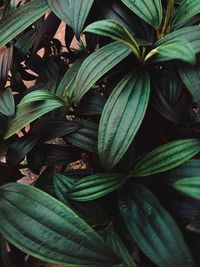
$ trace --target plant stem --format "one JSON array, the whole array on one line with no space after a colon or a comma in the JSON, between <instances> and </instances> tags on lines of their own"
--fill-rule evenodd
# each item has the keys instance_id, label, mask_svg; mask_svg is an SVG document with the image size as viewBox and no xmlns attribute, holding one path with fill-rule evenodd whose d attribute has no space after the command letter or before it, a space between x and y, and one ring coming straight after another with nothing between
<instances>
[{"instance_id":1,"label":"plant stem","mask_svg":"<svg viewBox=\"0 0 200 267\"><path fill-rule=\"evenodd\" d=\"M167 32L168 30L169 22L172 12L174 5L175 0L168 0L167 8L166 13L165 19L164 22L161 33L159 35L158 39L159 39L164 36Z\"/></svg>"}]
</instances>

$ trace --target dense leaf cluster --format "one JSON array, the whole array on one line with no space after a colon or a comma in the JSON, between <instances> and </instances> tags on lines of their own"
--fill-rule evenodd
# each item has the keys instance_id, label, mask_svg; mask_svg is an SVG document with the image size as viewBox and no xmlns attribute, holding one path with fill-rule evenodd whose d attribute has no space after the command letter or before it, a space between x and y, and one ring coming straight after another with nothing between
<instances>
[{"instance_id":1,"label":"dense leaf cluster","mask_svg":"<svg viewBox=\"0 0 200 267\"><path fill-rule=\"evenodd\" d=\"M15 266L20 267L26 266L33 257L48 262L70 267L154 267L191 267L200 266L199 248L200 244L200 163L198 155L200 151L200 108L200 0L192 0L32 0L28 1L8 0L0 0L0 155L6 159L0 163L0 266L7 267ZM16 182L23 176L21 170L27 168L38 177L31 186ZM61 25L63 41L55 35Z\"/></svg>"}]
</instances>

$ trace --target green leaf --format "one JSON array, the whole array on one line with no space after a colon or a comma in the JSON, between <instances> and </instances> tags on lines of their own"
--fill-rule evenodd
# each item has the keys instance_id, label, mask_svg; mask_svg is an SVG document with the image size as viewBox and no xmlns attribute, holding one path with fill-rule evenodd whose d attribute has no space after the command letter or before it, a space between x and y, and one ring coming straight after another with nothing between
<instances>
[{"instance_id":1,"label":"green leaf","mask_svg":"<svg viewBox=\"0 0 200 267\"><path fill-rule=\"evenodd\" d=\"M36 90L34 91L33 91L24 96L22 100L20 101L20 105L25 104L27 104L33 102L39 101L54 100L61 103L63 105L67 104L63 101L63 99L50 92L43 90Z\"/></svg>"},{"instance_id":2,"label":"green leaf","mask_svg":"<svg viewBox=\"0 0 200 267\"><path fill-rule=\"evenodd\" d=\"M56 92L56 95L63 98L64 100L68 98L66 97L70 97L71 99L73 92L73 88L76 77L79 70L82 64L86 57L87 56L82 56L82 57L75 61L72 65L66 72L61 81Z\"/></svg>"},{"instance_id":3,"label":"green leaf","mask_svg":"<svg viewBox=\"0 0 200 267\"><path fill-rule=\"evenodd\" d=\"M103 21L98 21L93 23L86 27L86 28L84 31L84 32L88 32L107 37L111 38L114 40L120 41L130 47L133 52L138 59L141 57L140 52L139 46L134 38L128 31L128 30L119 23L113 20L101 20Z\"/></svg>"},{"instance_id":4,"label":"green leaf","mask_svg":"<svg viewBox=\"0 0 200 267\"><path fill-rule=\"evenodd\" d=\"M145 0L121 0L126 6L142 19L151 25L155 28L158 29L162 21L162 7L161 0L148 0L148 2Z\"/></svg>"},{"instance_id":5,"label":"green leaf","mask_svg":"<svg viewBox=\"0 0 200 267\"><path fill-rule=\"evenodd\" d=\"M170 185L173 187L177 190L193 198L200 200L200 177L198 176L194 176L196 177L192 177L181 179L179 179Z\"/></svg>"},{"instance_id":6,"label":"green leaf","mask_svg":"<svg viewBox=\"0 0 200 267\"><path fill-rule=\"evenodd\" d=\"M77 75L76 80L74 86L74 91L75 101L78 102L99 79L110 70L131 53L131 50L127 46L122 43L118 41L116 41L103 47L91 54L83 63Z\"/></svg>"},{"instance_id":7,"label":"green leaf","mask_svg":"<svg viewBox=\"0 0 200 267\"><path fill-rule=\"evenodd\" d=\"M152 58L153 62L160 62L174 60L179 60L190 63L191 64L195 64L196 60L195 52L191 44L188 42L181 40L175 40L177 39L169 41L168 42L163 44L152 50L148 53L145 59L145 61L147 61Z\"/></svg>"},{"instance_id":8,"label":"green leaf","mask_svg":"<svg viewBox=\"0 0 200 267\"><path fill-rule=\"evenodd\" d=\"M172 18L171 27L172 28L174 28L185 22L191 18L199 13L200 13L200 4L199 0L183 0L177 9Z\"/></svg>"},{"instance_id":9,"label":"green leaf","mask_svg":"<svg viewBox=\"0 0 200 267\"><path fill-rule=\"evenodd\" d=\"M92 175L84 178L77 182L68 192L68 197L74 200L82 202L87 201L89 201L100 198L116 190L122 186L126 180L126 178L124 174L116 173L100 173L98 174Z\"/></svg>"},{"instance_id":10,"label":"green leaf","mask_svg":"<svg viewBox=\"0 0 200 267\"><path fill-rule=\"evenodd\" d=\"M195 66L193 66L186 64L181 64L178 68L179 74L186 87L190 93L193 97L195 102L199 105L200 105L200 90L199 92L200 84L200 62L199 60Z\"/></svg>"},{"instance_id":11,"label":"green leaf","mask_svg":"<svg viewBox=\"0 0 200 267\"><path fill-rule=\"evenodd\" d=\"M66 140L79 147L88 151L95 153L97 153L97 142L98 128L98 124L91 121L81 120L82 121L78 121L82 127L83 128L81 128L75 132L65 137Z\"/></svg>"},{"instance_id":12,"label":"green leaf","mask_svg":"<svg viewBox=\"0 0 200 267\"><path fill-rule=\"evenodd\" d=\"M139 72L134 72L130 73L119 83L111 94L104 108L101 118L99 127L98 144L98 149L101 162L105 169L110 169L117 164L124 155L132 142L141 124L145 114L149 99L150 91L150 80L148 74L144 71Z\"/></svg>"},{"instance_id":13,"label":"green leaf","mask_svg":"<svg viewBox=\"0 0 200 267\"><path fill-rule=\"evenodd\" d=\"M9 242L28 254L45 261L66 266L73 267L83 266L100 267L105 266L109 267L118 263L118 258L95 231L73 212L71 209L42 191L33 187L15 183L3 185L0 189L0 221L1 227L0 232Z\"/></svg>"},{"instance_id":14,"label":"green leaf","mask_svg":"<svg viewBox=\"0 0 200 267\"><path fill-rule=\"evenodd\" d=\"M113 228L114 227L110 227L107 233L107 241L108 243L117 254L123 259L124 263L125 264L121 264L117 267L137 267L136 263L133 260L127 249L122 241L120 237L117 233Z\"/></svg>"},{"instance_id":15,"label":"green leaf","mask_svg":"<svg viewBox=\"0 0 200 267\"><path fill-rule=\"evenodd\" d=\"M138 184L133 183L126 188L119 199L119 208L122 216L131 236L143 252L157 265L161 267L170 267L174 266L179 267L185 266L190 267L195 267L192 258L183 238L182 235L173 219L165 209L161 205L155 196L146 188Z\"/></svg>"},{"instance_id":16,"label":"green leaf","mask_svg":"<svg viewBox=\"0 0 200 267\"><path fill-rule=\"evenodd\" d=\"M55 0L57 1L51 0L47 0L52 10L59 18L72 27L77 38L79 39L82 30L90 10L93 4L94 0Z\"/></svg>"},{"instance_id":17,"label":"green leaf","mask_svg":"<svg viewBox=\"0 0 200 267\"><path fill-rule=\"evenodd\" d=\"M33 0L21 6L16 9L16 10L12 12L5 18L0 21L0 47L1 47L8 43L20 33L27 28L38 19L47 12L49 11L49 7L46 0Z\"/></svg>"},{"instance_id":18,"label":"green leaf","mask_svg":"<svg viewBox=\"0 0 200 267\"><path fill-rule=\"evenodd\" d=\"M166 35L157 42L156 43L155 45L156 47L172 41L173 40L181 40L189 42L192 46L196 54L200 52L200 48L199 44L200 40L200 25L196 25L194 26L190 26L182 28L178 30L172 32Z\"/></svg>"},{"instance_id":19,"label":"green leaf","mask_svg":"<svg viewBox=\"0 0 200 267\"><path fill-rule=\"evenodd\" d=\"M107 216L101 208L95 201L85 202L83 203L72 200L68 197L68 193L71 188L75 185L75 181L68 177L59 173L55 173L53 178L53 182L57 198L64 203L73 208L74 211L81 217L89 223L93 225L99 225L108 223L109 218L108 220Z\"/></svg>"},{"instance_id":20,"label":"green leaf","mask_svg":"<svg viewBox=\"0 0 200 267\"><path fill-rule=\"evenodd\" d=\"M13 97L12 90L9 88L6 89L2 92L0 92L0 112L5 115L8 116L13 116L15 113L15 102Z\"/></svg>"},{"instance_id":21,"label":"green leaf","mask_svg":"<svg viewBox=\"0 0 200 267\"><path fill-rule=\"evenodd\" d=\"M45 114L55 109L63 106L65 102L64 102L59 98L55 95L48 92L37 90L30 93L23 98L21 102L17 107L17 111L14 118L10 121L10 126L4 138L6 139L18 132L28 124L32 122L40 117Z\"/></svg>"},{"instance_id":22,"label":"green leaf","mask_svg":"<svg viewBox=\"0 0 200 267\"><path fill-rule=\"evenodd\" d=\"M197 154L200 150L200 141L197 139L185 139L183 140L173 141L166 144L156 149L150 153L139 162L135 167L132 173L136 176L146 176L167 171L172 169L180 165L188 160Z\"/></svg>"}]
</instances>

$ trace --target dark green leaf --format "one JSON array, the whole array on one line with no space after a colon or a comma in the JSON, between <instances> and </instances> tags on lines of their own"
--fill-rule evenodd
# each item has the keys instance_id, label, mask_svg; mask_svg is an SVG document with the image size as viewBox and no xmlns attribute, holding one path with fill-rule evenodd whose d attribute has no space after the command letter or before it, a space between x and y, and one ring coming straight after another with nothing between
<instances>
[{"instance_id":1,"label":"dark green leaf","mask_svg":"<svg viewBox=\"0 0 200 267\"><path fill-rule=\"evenodd\" d=\"M151 175L157 173L164 172L172 169L180 165L188 160L197 154L200 150L200 141L197 139L186 139L184 140L172 141L156 149L149 154L140 161L135 167L133 171L134 175L137 176L146 176Z\"/></svg>"},{"instance_id":2,"label":"dark green leaf","mask_svg":"<svg viewBox=\"0 0 200 267\"><path fill-rule=\"evenodd\" d=\"M160 0L149 0L148 2L145 0L121 0L123 3L137 15L145 21L157 29L158 29L162 21L162 5Z\"/></svg>"},{"instance_id":3,"label":"dark green leaf","mask_svg":"<svg viewBox=\"0 0 200 267\"><path fill-rule=\"evenodd\" d=\"M175 189L193 198L200 200L200 177L198 176L194 176L196 177L191 177L182 179L178 179L178 180L171 184Z\"/></svg>"},{"instance_id":4,"label":"dark green leaf","mask_svg":"<svg viewBox=\"0 0 200 267\"><path fill-rule=\"evenodd\" d=\"M121 264L117 267L137 267L136 263L133 260L127 249L123 243L123 242L120 237L115 230L111 227L110 227L107 233L107 241L108 243L117 254L123 259L124 263L125 264Z\"/></svg>"},{"instance_id":5,"label":"dark green leaf","mask_svg":"<svg viewBox=\"0 0 200 267\"><path fill-rule=\"evenodd\" d=\"M191 44L188 42L181 40L172 40L170 41L165 43L150 51L147 55L145 59L145 61L149 61L147 60L151 59L155 62L160 62L174 60L179 60L190 63L191 64L195 64L196 61L195 52Z\"/></svg>"},{"instance_id":6,"label":"dark green leaf","mask_svg":"<svg viewBox=\"0 0 200 267\"><path fill-rule=\"evenodd\" d=\"M119 83L111 94L105 106L101 117L99 129L98 142L98 149L101 162L103 166L107 169L112 169L113 166L117 164L124 155L132 142L141 124L145 114L148 103L150 92L150 82L149 77L147 73L143 71L128 74L123 80Z\"/></svg>"},{"instance_id":7,"label":"dark green leaf","mask_svg":"<svg viewBox=\"0 0 200 267\"><path fill-rule=\"evenodd\" d=\"M199 60L195 66L193 66L186 64L181 64L178 69L180 77L181 77L186 87L189 91L198 105L200 105L200 90L199 92L200 84L200 62Z\"/></svg>"},{"instance_id":8,"label":"dark green leaf","mask_svg":"<svg viewBox=\"0 0 200 267\"><path fill-rule=\"evenodd\" d=\"M113 20L101 20L103 21L98 21L93 23L86 27L87 28L83 31L85 32L89 32L103 36L111 38L114 40L120 41L128 46L133 52L138 59L140 58L140 51L139 46L136 41L127 30L127 29L117 22Z\"/></svg>"},{"instance_id":9,"label":"dark green leaf","mask_svg":"<svg viewBox=\"0 0 200 267\"><path fill-rule=\"evenodd\" d=\"M94 153L97 153L97 142L98 128L98 124L95 123L90 121L89 121L82 120L77 122L83 127L81 128L75 132L67 136L65 136L65 139L75 145L81 148Z\"/></svg>"},{"instance_id":10,"label":"dark green leaf","mask_svg":"<svg viewBox=\"0 0 200 267\"><path fill-rule=\"evenodd\" d=\"M89 201L100 198L116 190L122 186L126 180L126 179L125 175L117 173L101 173L93 175L84 178L77 182L68 192L68 197L74 200L82 202Z\"/></svg>"},{"instance_id":11,"label":"dark green leaf","mask_svg":"<svg viewBox=\"0 0 200 267\"><path fill-rule=\"evenodd\" d=\"M101 237L88 225L80 218L68 207L40 190L29 186L15 183L11 183L1 187L0 192L0 221L1 227L0 232L9 242L30 255L52 263L73 267L84 266L98 267L115 265L118 261L117 257L105 243Z\"/></svg>"},{"instance_id":12,"label":"dark green leaf","mask_svg":"<svg viewBox=\"0 0 200 267\"><path fill-rule=\"evenodd\" d=\"M59 18L72 27L77 38L79 39L82 30L86 20L91 7L92 7L94 0L59 0L53 1L55 0L47 0L52 10Z\"/></svg>"},{"instance_id":13,"label":"dark green leaf","mask_svg":"<svg viewBox=\"0 0 200 267\"><path fill-rule=\"evenodd\" d=\"M57 198L67 205L70 205L77 214L89 223L97 225L104 224L108 223L108 219L106 215L99 205L95 202L93 201L81 203L81 202L74 201L69 198L68 197L68 191L75 185L75 181L68 177L64 175L55 172L53 181L56 194Z\"/></svg>"},{"instance_id":14,"label":"dark green leaf","mask_svg":"<svg viewBox=\"0 0 200 267\"><path fill-rule=\"evenodd\" d=\"M195 52L196 53L200 52L200 48L199 44L200 40L200 25L196 25L194 26L190 26L182 28L178 30L172 32L166 35L158 41L155 45L156 47L173 40L181 40L189 42L193 48Z\"/></svg>"},{"instance_id":15,"label":"dark green leaf","mask_svg":"<svg viewBox=\"0 0 200 267\"><path fill-rule=\"evenodd\" d=\"M63 98L63 99L67 99L67 97L72 97L74 83L78 72L82 64L86 57L87 56L82 56L82 57L72 64L72 66L67 70L60 83L56 92L56 95Z\"/></svg>"},{"instance_id":16,"label":"dark green leaf","mask_svg":"<svg viewBox=\"0 0 200 267\"><path fill-rule=\"evenodd\" d=\"M3 264L0 266L5 267L12 267L9 256L7 243L6 243L5 239L1 236L0 237L0 264Z\"/></svg>"},{"instance_id":17,"label":"dark green leaf","mask_svg":"<svg viewBox=\"0 0 200 267\"><path fill-rule=\"evenodd\" d=\"M191 267L195 266L189 251L181 234L176 224L170 215L161 205L154 195L146 188L138 184L133 184L128 186L119 199L119 208L131 236L143 252L154 262L161 267L171 267L173 266L180 267L184 266Z\"/></svg>"},{"instance_id":18,"label":"dark green leaf","mask_svg":"<svg viewBox=\"0 0 200 267\"><path fill-rule=\"evenodd\" d=\"M9 15L0 22L0 47L4 46L25 29L29 27L32 23L39 19L44 14L49 11L49 7L46 0L33 0L23 5L22 5L14 11L9 14Z\"/></svg>"},{"instance_id":19,"label":"dark green leaf","mask_svg":"<svg viewBox=\"0 0 200 267\"><path fill-rule=\"evenodd\" d=\"M185 22L191 18L199 13L200 13L200 4L199 0L183 0L177 9L175 13L172 18L171 27L174 28Z\"/></svg>"},{"instance_id":20,"label":"dark green leaf","mask_svg":"<svg viewBox=\"0 0 200 267\"><path fill-rule=\"evenodd\" d=\"M12 90L9 88L6 89L2 92L0 92L0 112L5 115L8 116L13 116L15 113L15 102L13 96Z\"/></svg>"},{"instance_id":21,"label":"dark green leaf","mask_svg":"<svg viewBox=\"0 0 200 267\"><path fill-rule=\"evenodd\" d=\"M83 63L77 75L76 80L74 86L74 91L75 101L78 102L89 89L105 74L131 53L131 50L127 46L122 43L118 41L115 42L107 45L101 48L90 55Z\"/></svg>"},{"instance_id":22,"label":"dark green leaf","mask_svg":"<svg viewBox=\"0 0 200 267\"><path fill-rule=\"evenodd\" d=\"M17 110L15 117L11 121L10 126L5 136L5 140L6 139L18 132L28 124L35 120L41 116L55 109L63 106L63 104L57 99L52 98L47 100L40 101L27 103L18 105Z\"/></svg>"}]
</instances>

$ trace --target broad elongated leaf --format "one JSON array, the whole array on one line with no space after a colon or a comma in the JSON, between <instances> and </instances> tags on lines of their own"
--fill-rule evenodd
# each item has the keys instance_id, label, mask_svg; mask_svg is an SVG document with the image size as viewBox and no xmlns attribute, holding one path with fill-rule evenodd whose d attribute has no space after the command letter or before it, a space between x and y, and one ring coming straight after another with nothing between
<instances>
[{"instance_id":1,"label":"broad elongated leaf","mask_svg":"<svg viewBox=\"0 0 200 267\"><path fill-rule=\"evenodd\" d=\"M175 266L180 267L184 266L191 267L195 266L189 251L181 234L177 226L172 218L166 210L161 205L154 195L146 188L138 184L132 184L128 186L119 199L119 208L125 223L131 236L143 252L154 262L161 267L170 267Z\"/></svg>"},{"instance_id":2,"label":"broad elongated leaf","mask_svg":"<svg viewBox=\"0 0 200 267\"><path fill-rule=\"evenodd\" d=\"M39 139L38 135L28 134L18 139L10 145L7 151L6 158L7 163L14 166L18 165L25 157L29 152L37 143Z\"/></svg>"},{"instance_id":3,"label":"broad elongated leaf","mask_svg":"<svg viewBox=\"0 0 200 267\"><path fill-rule=\"evenodd\" d=\"M53 182L55 190L56 195L58 198L60 200L68 205L73 208L73 210L85 220L89 223L97 225L104 224L106 224L109 220L104 212L101 208L95 201L85 202L83 203L75 201L69 198L68 197L68 193L71 188L75 185L75 181L68 177L59 173L55 173L54 176Z\"/></svg>"},{"instance_id":4,"label":"broad elongated leaf","mask_svg":"<svg viewBox=\"0 0 200 267\"><path fill-rule=\"evenodd\" d=\"M1 187L0 192L0 221L1 227L0 232L9 242L25 252L33 256L52 263L73 267L82 266L108 266L117 263L118 259L112 251L98 234L68 207L40 190L29 186L15 183L11 183Z\"/></svg>"},{"instance_id":5,"label":"broad elongated leaf","mask_svg":"<svg viewBox=\"0 0 200 267\"><path fill-rule=\"evenodd\" d=\"M112 169L113 166L117 164L124 155L132 142L142 122L148 103L150 92L150 82L149 77L147 73L142 71L128 74L123 80L119 83L111 94L105 106L101 117L99 129L98 142L98 149L101 162L103 166L107 169Z\"/></svg>"},{"instance_id":6,"label":"broad elongated leaf","mask_svg":"<svg viewBox=\"0 0 200 267\"><path fill-rule=\"evenodd\" d=\"M149 154L140 161L135 167L133 171L133 173L137 176L145 176L167 171L172 169L180 165L188 160L197 154L200 150L200 141L197 139L185 139L183 140L173 141L166 144L156 149Z\"/></svg>"},{"instance_id":7,"label":"broad elongated leaf","mask_svg":"<svg viewBox=\"0 0 200 267\"><path fill-rule=\"evenodd\" d=\"M77 131L78 130L82 127L80 123L79 122L71 121L64 119L55 117L47 118L45 117L35 122L34 124L31 128L31 133L35 133L36 135L40 136L40 140L45 141L45 142L55 138L57 138L65 136ZM53 129L53 131L50 131L50 129Z\"/></svg>"},{"instance_id":8,"label":"broad elongated leaf","mask_svg":"<svg viewBox=\"0 0 200 267\"><path fill-rule=\"evenodd\" d=\"M158 29L162 21L162 5L160 0L149 0L148 2L145 0L121 0L123 3L137 15L145 21L157 29Z\"/></svg>"},{"instance_id":9,"label":"broad elongated leaf","mask_svg":"<svg viewBox=\"0 0 200 267\"><path fill-rule=\"evenodd\" d=\"M200 104L200 89L199 91L200 85L200 63L199 60L195 66L193 66L186 64L181 64L178 69L179 73L179 74L188 90L191 94L199 106Z\"/></svg>"},{"instance_id":10,"label":"broad elongated leaf","mask_svg":"<svg viewBox=\"0 0 200 267\"><path fill-rule=\"evenodd\" d=\"M94 1L95 0L56 0L58 1L51 0L47 0L53 12L62 20L73 28L75 35L79 38L89 12L91 8Z\"/></svg>"},{"instance_id":11,"label":"broad elongated leaf","mask_svg":"<svg viewBox=\"0 0 200 267\"><path fill-rule=\"evenodd\" d=\"M49 7L46 0L32 0L26 4L22 5L5 18L0 22L0 47L4 46L25 29L27 28L34 22L47 12L49 11Z\"/></svg>"},{"instance_id":12,"label":"broad elongated leaf","mask_svg":"<svg viewBox=\"0 0 200 267\"><path fill-rule=\"evenodd\" d=\"M172 40L168 42L161 45L149 52L146 57L145 60L146 61L153 57L153 61L156 62L160 62L174 60L179 60L187 62L191 64L195 64L196 61L195 52L191 44L188 42L181 40Z\"/></svg>"},{"instance_id":13,"label":"broad elongated leaf","mask_svg":"<svg viewBox=\"0 0 200 267\"><path fill-rule=\"evenodd\" d=\"M196 177L191 177L182 179L178 179L178 180L171 184L176 190L180 191L185 194L193 198L200 200L200 177L198 176L194 176Z\"/></svg>"},{"instance_id":14,"label":"broad elongated leaf","mask_svg":"<svg viewBox=\"0 0 200 267\"><path fill-rule=\"evenodd\" d=\"M75 145L81 148L94 153L97 153L97 142L98 128L98 124L95 123L90 121L86 121L82 120L83 121L78 121L82 127L77 131L67 136L65 136L65 139Z\"/></svg>"},{"instance_id":15,"label":"broad elongated leaf","mask_svg":"<svg viewBox=\"0 0 200 267\"><path fill-rule=\"evenodd\" d=\"M192 46L195 52L196 53L200 52L200 48L199 44L200 40L200 25L196 25L194 26L190 26L182 28L178 30L172 32L166 35L158 41L155 45L156 47L164 44L173 40L183 40L189 42Z\"/></svg>"},{"instance_id":16,"label":"broad elongated leaf","mask_svg":"<svg viewBox=\"0 0 200 267\"><path fill-rule=\"evenodd\" d=\"M18 105L16 114L12 121L11 122L10 126L5 136L5 140L6 139L18 132L28 124L32 122L43 115L55 109L63 106L63 105L59 100L55 99L34 102Z\"/></svg>"},{"instance_id":17,"label":"broad elongated leaf","mask_svg":"<svg viewBox=\"0 0 200 267\"><path fill-rule=\"evenodd\" d=\"M72 96L74 83L78 72L82 64L86 57L87 56L83 56L75 62L67 71L63 77L60 83L56 92L56 95L65 99Z\"/></svg>"},{"instance_id":18,"label":"broad elongated leaf","mask_svg":"<svg viewBox=\"0 0 200 267\"><path fill-rule=\"evenodd\" d=\"M89 32L103 36L111 38L114 40L120 41L124 43L131 48L131 49L137 58L140 58L140 50L138 45L136 41L126 29L126 28L117 22L113 20L101 20L103 21L98 21L93 23L86 27L87 28L83 31L85 32Z\"/></svg>"},{"instance_id":19,"label":"broad elongated leaf","mask_svg":"<svg viewBox=\"0 0 200 267\"><path fill-rule=\"evenodd\" d=\"M6 89L2 92L0 92L0 112L5 115L8 116L13 116L15 113L15 105L14 98L12 92L13 91L9 88Z\"/></svg>"},{"instance_id":20,"label":"broad elongated leaf","mask_svg":"<svg viewBox=\"0 0 200 267\"><path fill-rule=\"evenodd\" d=\"M105 74L121 61L128 56L131 52L130 48L118 41L115 42L107 45L101 48L90 55L83 63L77 75L76 80L74 86L74 91L75 101L78 102L89 89Z\"/></svg>"},{"instance_id":21,"label":"broad elongated leaf","mask_svg":"<svg viewBox=\"0 0 200 267\"><path fill-rule=\"evenodd\" d=\"M27 104L33 102L40 101L53 100L57 100L57 102L59 102L64 105L66 103L62 100L63 99L50 92L43 90L35 90L24 96L25 97L21 100L20 105L25 104Z\"/></svg>"},{"instance_id":22,"label":"broad elongated leaf","mask_svg":"<svg viewBox=\"0 0 200 267\"><path fill-rule=\"evenodd\" d=\"M108 243L117 254L121 256L121 257L124 261L124 263L119 265L118 267L137 267L136 263L134 262L127 249L123 243L123 242L120 237L115 230L111 227L110 228L107 233L107 241Z\"/></svg>"},{"instance_id":23,"label":"broad elongated leaf","mask_svg":"<svg viewBox=\"0 0 200 267\"><path fill-rule=\"evenodd\" d=\"M0 48L0 87L3 87L5 84L7 79L8 73L9 72L12 65L13 55L13 46L8 47L10 48L4 47Z\"/></svg>"},{"instance_id":24,"label":"broad elongated leaf","mask_svg":"<svg viewBox=\"0 0 200 267\"><path fill-rule=\"evenodd\" d=\"M172 28L176 27L185 22L191 18L199 13L200 13L200 2L197 0L183 0L173 16L172 20L171 25Z\"/></svg>"},{"instance_id":25,"label":"broad elongated leaf","mask_svg":"<svg viewBox=\"0 0 200 267\"><path fill-rule=\"evenodd\" d=\"M122 186L126 179L126 178L123 174L115 173L99 173L101 174L97 174L86 177L77 182L68 192L68 197L74 200L82 202L86 201L90 201L104 196L114 191Z\"/></svg>"}]
</instances>

